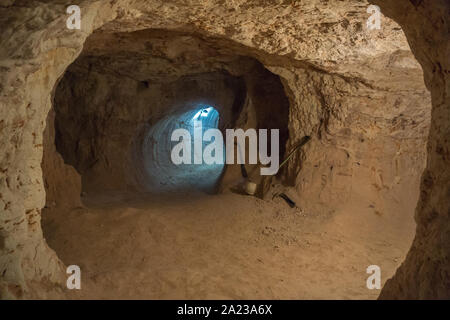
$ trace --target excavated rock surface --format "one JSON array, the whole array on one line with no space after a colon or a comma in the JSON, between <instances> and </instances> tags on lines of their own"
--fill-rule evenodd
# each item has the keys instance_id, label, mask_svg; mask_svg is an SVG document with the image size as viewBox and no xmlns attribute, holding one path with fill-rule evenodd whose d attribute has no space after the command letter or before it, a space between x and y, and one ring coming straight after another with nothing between
<instances>
[{"instance_id":1,"label":"excavated rock surface","mask_svg":"<svg viewBox=\"0 0 450 320\"><path fill-rule=\"evenodd\" d=\"M444 0L432 1L401 1L387 4L388 1L378 0L374 2L386 8L385 13L396 20L402 27L408 39L414 54L423 67L426 86L431 91L432 105L432 117L427 148L427 165L421 179L420 196L415 215L417 226L415 239L406 259L398 270L395 276L387 282L381 293L380 298L387 299L450 299L450 156L450 145L449 141L450 133L450 71L449 48L450 30L449 32L450 3Z\"/></svg>"},{"instance_id":2,"label":"excavated rock surface","mask_svg":"<svg viewBox=\"0 0 450 320\"><path fill-rule=\"evenodd\" d=\"M425 143L430 121L430 96L423 83L422 71L411 52L402 29L392 20L383 16L381 30L366 30L366 1L278 1L274 2L233 0L186 1L82 1L82 30L68 30L65 26L66 18L65 9L71 1L10 1L0 4L0 25L3 31L0 37L0 148L3 152L0 158L0 291L2 298L43 297L54 293L55 284L64 284L63 265L44 240L40 224L40 213L45 204L45 190L41 166L44 146L49 143L43 135L57 82L86 46L86 50L102 50L101 46L90 46L88 37L94 32L107 40L101 44L112 53L121 41L109 35L148 29L174 31L202 39L213 46L228 49L225 53L257 59L269 70L280 77L289 101L289 148L305 135L313 136L311 143L290 161L284 175L285 182L294 185L305 207L320 210L330 210L356 196L363 187L365 197L389 213L386 196L415 203L418 199L412 190L418 190L418 174L425 166ZM426 171L422 177L420 200L416 213L417 235L409 255L393 279L388 282L382 293L382 298L449 298L450 193L449 138L448 20L449 6L447 0L397 1L372 0L381 6L381 10L399 23L405 32L412 50L422 67L433 105ZM186 58L199 53L172 42L160 44L165 56L171 60L173 81L181 74L192 72L183 69ZM145 70L146 56L130 55L121 65L123 74L136 65L143 67L132 77L140 81L152 80ZM55 176L70 173L68 181L79 185L79 177L63 165L51 148L43 163L44 171L50 161L56 161ZM198 70L209 63L207 52L200 50ZM73 200L73 194L60 195Z\"/></svg>"}]
</instances>

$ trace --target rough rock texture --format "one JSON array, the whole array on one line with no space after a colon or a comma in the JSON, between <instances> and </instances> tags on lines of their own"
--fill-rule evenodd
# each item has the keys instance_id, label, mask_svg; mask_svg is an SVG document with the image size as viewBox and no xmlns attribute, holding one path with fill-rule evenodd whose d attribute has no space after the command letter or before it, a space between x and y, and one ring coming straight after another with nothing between
<instances>
[{"instance_id":1,"label":"rough rock texture","mask_svg":"<svg viewBox=\"0 0 450 320\"><path fill-rule=\"evenodd\" d=\"M395 22L383 16L381 31L365 29L367 2L351 0L341 1L276 1L269 3L262 1L144 1L80 1L82 12L82 31L67 30L65 26L65 8L69 1L9 1L0 5L0 25L3 31L0 40L0 149L4 150L0 158L0 292L2 297L45 297L51 288L48 283L62 283L64 278L62 265L52 250L47 247L40 226L40 212L46 202L42 175L43 133L57 80L82 51L86 40L96 28L103 34L153 29L163 29L194 34L215 45L220 44L234 54L257 59L269 70L280 77L290 104L288 149L307 133L314 138L301 154L293 158L284 174L287 183L295 185L306 208L322 208L343 205L363 188L368 199L383 207L386 194L397 200L415 202L417 197L401 193L404 185L414 190L418 179L410 174L420 171L424 164L424 142L429 123L429 97L423 85L422 73L411 53L403 32ZM449 298L450 207L449 125L448 34L449 3L445 0L394 1L373 0L404 29L412 50L422 67L433 104L432 121L428 146L427 168L422 178L420 201L416 212L417 236L410 253L395 277L387 283L381 298ZM171 58L176 62L187 51L177 52L175 46ZM113 49L115 40L106 44ZM387 203L385 214L390 214Z\"/></svg>"},{"instance_id":2,"label":"rough rock texture","mask_svg":"<svg viewBox=\"0 0 450 320\"><path fill-rule=\"evenodd\" d=\"M1 189L0 256L0 288L1 296L5 298L31 296L45 297L47 290L41 289L48 283L65 283L65 276L63 266L53 251L49 249L43 237L40 222L40 210L45 206L45 193L41 167L43 147L43 134L46 122L47 114L50 109L52 92L56 82L68 65L80 52L86 33L75 34L64 28L65 18L61 13L65 6L54 6L53 4L16 2L1 5L0 9L1 25L5 27L1 40L1 96L0 100L1 112L1 149L3 150L0 162L1 172ZM85 26L93 28L94 16L99 17L96 11L98 4L91 4L92 15L85 15ZM40 288L39 292L34 291L35 287Z\"/></svg>"},{"instance_id":3,"label":"rough rock texture","mask_svg":"<svg viewBox=\"0 0 450 320\"><path fill-rule=\"evenodd\" d=\"M65 164L65 163L61 155L56 149L55 142L54 121L55 115L53 109L49 113L47 120L46 128L44 132L44 147L42 163L42 168L46 194L46 206L52 208L56 207L60 210L81 206L80 198L81 190L81 177L72 166Z\"/></svg>"},{"instance_id":4,"label":"rough rock texture","mask_svg":"<svg viewBox=\"0 0 450 320\"><path fill-rule=\"evenodd\" d=\"M449 51L450 28L449 24L450 10L450 3L444 0L432 1L425 1L399 1L394 3L386 1L373 1L385 8L385 13L396 20L402 27L409 41L413 52L418 60L422 64L426 84L431 93L432 101L432 118L427 147L428 156L426 168L422 176L419 202L417 206L415 217L417 224L416 237L406 259L393 278L387 282L381 293L380 298L387 299L450 299L450 156L450 66Z\"/></svg>"}]
</instances>

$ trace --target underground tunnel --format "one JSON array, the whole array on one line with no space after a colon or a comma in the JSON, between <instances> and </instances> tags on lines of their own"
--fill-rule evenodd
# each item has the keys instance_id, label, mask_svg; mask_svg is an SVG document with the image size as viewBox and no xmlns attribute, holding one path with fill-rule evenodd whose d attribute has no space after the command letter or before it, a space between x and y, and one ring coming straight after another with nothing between
<instances>
[{"instance_id":1,"label":"underground tunnel","mask_svg":"<svg viewBox=\"0 0 450 320\"><path fill-rule=\"evenodd\" d=\"M133 33L108 34L94 33L87 41L84 52L69 68L58 84L54 96L54 119L49 120L48 126L54 126L55 144L65 163L72 165L81 176L83 194L89 195L119 191L159 193L188 191L192 189L213 193L220 192L222 186L239 180L239 169L225 163L226 145L222 146L223 160L210 164L204 163L203 158L204 149L216 138L204 136L208 129L219 129L224 138L226 129L239 128L280 129L280 155L283 156L288 137L289 102L279 77L269 71L256 59L234 52L215 39L203 39L198 36L160 30L147 30ZM190 138L188 163L177 163L172 158L175 146L187 137L171 137L176 130L187 129ZM179 57L172 59L166 57L174 47L181 52ZM130 55L139 61L132 69L129 65ZM248 160L248 150L236 146L238 155L245 152ZM105 46L111 42L121 43L120 47ZM197 146L194 139L198 134L202 144ZM198 66L198 61L203 59L202 66ZM200 166L196 161L201 155Z\"/></svg>"},{"instance_id":2,"label":"underground tunnel","mask_svg":"<svg viewBox=\"0 0 450 320\"><path fill-rule=\"evenodd\" d=\"M450 298L448 230L448 104L448 63L445 50L448 4L444 1L360 1L280 3L197 1L192 2L124 1L81 2L82 30L66 29L65 4L45 5L34 1L26 6L1 5L3 32L0 53L1 146L5 151L0 163L0 207L0 298L5 299L446 299ZM223 161L230 150L237 159L243 155L244 163L204 162L204 154L218 138L207 133L218 132L224 139L229 129L279 131L279 169L275 175L262 176L261 145L257 146L258 163L251 163L252 137L244 137L244 148L237 141L214 150L214 157ZM383 12L381 29L368 29L368 5L378 4ZM66 287L68 265L81 269L81 290ZM367 281L373 266L381 268L380 284L371 287ZM41 20L35 12L46 12Z\"/></svg>"},{"instance_id":3,"label":"underground tunnel","mask_svg":"<svg viewBox=\"0 0 450 320\"><path fill-rule=\"evenodd\" d=\"M148 188L156 192L164 190L175 190L195 188L213 193L224 168L223 155L224 151L222 148L222 160L207 164L203 160L203 150L205 146L204 135L208 129L218 129L219 113L214 107L199 103L192 106L189 111L173 115L159 121L145 135L142 147L143 163L145 164L143 176L149 176ZM189 135L173 135L177 130L185 130ZM201 144L195 143L195 139L199 140ZM193 161L199 159L199 164ZM171 159L176 157L177 161ZM187 157L183 154L187 152Z\"/></svg>"}]
</instances>

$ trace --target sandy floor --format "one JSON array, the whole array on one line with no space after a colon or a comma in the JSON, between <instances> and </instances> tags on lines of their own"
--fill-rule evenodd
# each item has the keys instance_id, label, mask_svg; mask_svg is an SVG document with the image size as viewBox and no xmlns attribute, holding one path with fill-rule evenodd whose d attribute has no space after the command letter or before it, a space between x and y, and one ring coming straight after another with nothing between
<instances>
[{"instance_id":1,"label":"sandy floor","mask_svg":"<svg viewBox=\"0 0 450 320\"><path fill-rule=\"evenodd\" d=\"M71 298L177 299L375 299L380 291L366 289L366 267L373 264L381 266L382 284L391 276L404 258L414 235L413 214L406 218L400 215L378 215L367 203L354 201L346 208L338 208L334 212L318 214L290 208L283 200L264 201L253 197L235 194L207 195L198 193L167 196L137 196L117 195L85 200L87 207L74 209L68 213L48 212L44 215L43 226L46 239L66 265L75 264L82 268L82 289Z\"/></svg>"}]
</instances>

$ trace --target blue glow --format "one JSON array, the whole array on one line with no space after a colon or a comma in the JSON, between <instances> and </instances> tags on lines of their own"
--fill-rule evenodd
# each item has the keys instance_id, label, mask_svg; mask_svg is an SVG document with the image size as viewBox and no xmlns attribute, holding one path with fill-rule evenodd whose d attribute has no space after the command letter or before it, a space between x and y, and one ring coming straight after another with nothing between
<instances>
[{"instance_id":1,"label":"blue glow","mask_svg":"<svg viewBox=\"0 0 450 320\"><path fill-rule=\"evenodd\" d=\"M210 129L218 129L220 115L217 109L208 104L198 103L190 110L185 110L171 114L162 119L149 129L146 135L143 147L143 151L145 168L145 176L141 179L149 191L159 192L174 191L184 191L194 189L201 190L207 192L215 192L219 180L223 172L225 166L224 161L220 161L210 164L205 163L203 155L205 148L213 141L207 141L203 140L204 133ZM176 165L171 158L171 153L175 145L180 144L182 141L189 145L185 151L189 153L188 162ZM184 139L177 141L172 141L171 136L176 129L184 129L190 136L190 141ZM196 158L202 159L202 163L194 163ZM224 153L222 159L225 159L225 148L222 149ZM196 143L196 136L200 139Z\"/></svg>"},{"instance_id":2,"label":"blue glow","mask_svg":"<svg viewBox=\"0 0 450 320\"><path fill-rule=\"evenodd\" d=\"M212 107L206 107L208 108L204 108L200 110L194 115L193 120L195 120L199 118L200 117L207 117L209 113L212 109Z\"/></svg>"}]
</instances>

